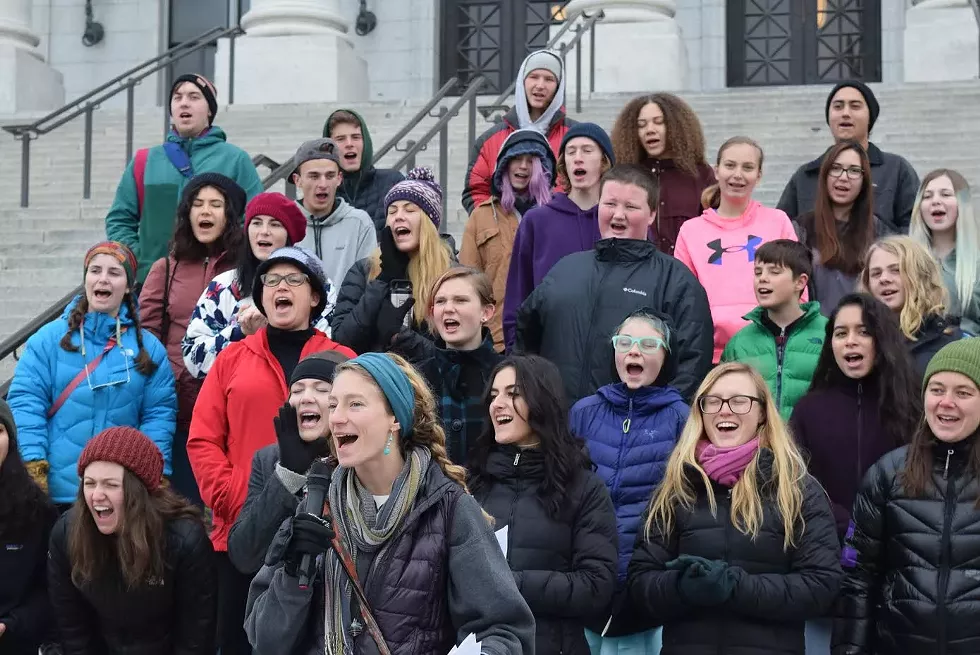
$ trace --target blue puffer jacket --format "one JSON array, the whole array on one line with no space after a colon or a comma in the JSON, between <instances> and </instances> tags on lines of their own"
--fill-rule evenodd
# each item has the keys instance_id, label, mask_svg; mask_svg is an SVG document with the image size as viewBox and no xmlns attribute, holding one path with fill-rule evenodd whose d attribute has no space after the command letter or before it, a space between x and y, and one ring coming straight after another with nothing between
<instances>
[{"instance_id":1,"label":"blue puffer jacket","mask_svg":"<svg viewBox=\"0 0 980 655\"><path fill-rule=\"evenodd\" d=\"M58 343L68 330L68 316L79 297L70 303L60 318L46 325L30 338L16 368L7 398L18 429L19 450L25 462L45 460L49 463L49 493L54 503L73 503L78 491L77 463L86 442L107 427L128 426L140 429L162 450L165 462L165 473L169 474L177 405L175 383L164 346L150 332L142 331L143 346L157 365L156 371L148 378L135 369L138 347L132 319L125 305L120 309L120 323L126 329L122 336L122 348L114 347L90 374L90 382L83 379L52 418L48 418L48 410L74 378L103 351L108 339L116 335L116 320L107 314L90 312L84 318L85 353L65 351ZM72 344L79 346L79 334L72 334Z\"/></svg>"},{"instance_id":2,"label":"blue puffer jacket","mask_svg":"<svg viewBox=\"0 0 980 655\"><path fill-rule=\"evenodd\" d=\"M593 462L610 492L615 508L619 541L618 582L624 584L641 518L655 489L663 477L667 461L688 417L689 408L675 388L654 386L642 388L632 392L621 382L600 387L596 394L582 399L573 406L570 413L570 425L573 432L586 441Z\"/></svg>"}]
</instances>

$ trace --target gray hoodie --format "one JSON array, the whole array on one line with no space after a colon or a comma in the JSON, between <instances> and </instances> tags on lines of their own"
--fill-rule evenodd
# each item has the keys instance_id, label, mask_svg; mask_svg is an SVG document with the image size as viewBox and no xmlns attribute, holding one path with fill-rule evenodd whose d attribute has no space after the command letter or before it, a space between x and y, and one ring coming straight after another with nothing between
<instances>
[{"instance_id":1,"label":"gray hoodie","mask_svg":"<svg viewBox=\"0 0 980 655\"><path fill-rule=\"evenodd\" d=\"M322 262L324 271L330 281L342 282L351 266L357 261L370 255L377 247L376 230L370 216L364 211L353 207L342 198L337 197L333 212L326 216L314 217L303 205L301 201L296 202L307 217L307 230L305 238L298 244L314 252Z\"/></svg>"},{"instance_id":2,"label":"gray hoodie","mask_svg":"<svg viewBox=\"0 0 980 655\"><path fill-rule=\"evenodd\" d=\"M472 633L481 644L481 652L487 655L533 655L535 628L533 615L518 589L513 575L489 524L476 500L463 492L455 503L448 547L448 585L445 592L457 643ZM318 570L317 581L305 590L300 590L297 578L288 575L281 561L290 537L291 522L288 518L282 525L268 552L266 563L252 581L247 600L245 629L256 655L287 653L294 655L324 654L324 596L322 569ZM415 505L424 504L429 495L445 493L445 485L454 485L432 461ZM376 652L376 646L363 634L357 641L357 652ZM300 503L298 511L305 511L305 500Z\"/></svg>"}]
</instances>

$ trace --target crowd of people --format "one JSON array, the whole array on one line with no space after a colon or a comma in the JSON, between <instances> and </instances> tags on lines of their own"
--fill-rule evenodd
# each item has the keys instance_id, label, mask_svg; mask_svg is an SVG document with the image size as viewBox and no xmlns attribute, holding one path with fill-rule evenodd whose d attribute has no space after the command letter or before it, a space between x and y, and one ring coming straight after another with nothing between
<instances>
[{"instance_id":1,"label":"crowd of people","mask_svg":"<svg viewBox=\"0 0 980 655\"><path fill-rule=\"evenodd\" d=\"M375 167L369 127L353 108L330 113L321 137L301 143L292 162L300 201L265 191L247 156L214 123L218 108L214 86L200 75L180 76L171 89L172 130L164 144L138 152L123 173L102 241L84 255L82 294L27 342L0 414L0 654L115 655L333 653L444 655L472 634L485 654L963 655L980 651L980 541L980 226L967 181L954 170L933 170L921 180L907 161L869 141L881 109L871 89L859 81L840 83L828 95L825 115L835 142L793 174L776 208L753 198L764 169L763 135L732 135L709 164L699 117L680 96L658 92L630 100L610 130L566 116L562 57L538 50L519 67L514 108L476 141L462 202L469 213L459 248L443 230L443 189L428 168L402 173Z\"/></svg>"}]
</instances>

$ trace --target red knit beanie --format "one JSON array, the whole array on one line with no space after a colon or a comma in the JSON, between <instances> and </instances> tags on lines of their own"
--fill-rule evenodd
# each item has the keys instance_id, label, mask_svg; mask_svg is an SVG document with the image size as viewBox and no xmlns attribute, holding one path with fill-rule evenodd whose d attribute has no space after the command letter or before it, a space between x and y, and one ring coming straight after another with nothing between
<instances>
[{"instance_id":1,"label":"red knit beanie","mask_svg":"<svg viewBox=\"0 0 980 655\"><path fill-rule=\"evenodd\" d=\"M266 192L256 195L248 204L246 210L245 228L247 233L249 223L256 216L268 216L279 220L286 229L289 241L288 245L298 245L306 235L307 221L306 217L300 209L296 202L277 192Z\"/></svg>"},{"instance_id":2,"label":"red knit beanie","mask_svg":"<svg viewBox=\"0 0 980 655\"><path fill-rule=\"evenodd\" d=\"M106 429L88 442L80 457L77 470L80 478L84 476L84 471L91 463L101 461L119 464L139 478L151 493L159 488L162 480L164 465L163 457L157 446L145 435L135 428L123 426Z\"/></svg>"}]
</instances>

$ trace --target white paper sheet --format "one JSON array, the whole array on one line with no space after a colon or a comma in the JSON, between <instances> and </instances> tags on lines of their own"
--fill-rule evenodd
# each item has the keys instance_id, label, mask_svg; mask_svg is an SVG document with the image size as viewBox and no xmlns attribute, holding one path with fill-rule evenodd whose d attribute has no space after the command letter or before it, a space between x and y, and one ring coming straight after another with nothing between
<instances>
[{"instance_id":1,"label":"white paper sheet","mask_svg":"<svg viewBox=\"0 0 980 655\"><path fill-rule=\"evenodd\" d=\"M450 651L449 655L481 655L481 642L477 641L474 634L471 633L466 637L462 643L455 647Z\"/></svg>"},{"instance_id":2,"label":"white paper sheet","mask_svg":"<svg viewBox=\"0 0 980 655\"><path fill-rule=\"evenodd\" d=\"M506 558L508 551L508 540L509 526L504 526L504 527L496 531L495 534L499 545Z\"/></svg>"}]
</instances>

